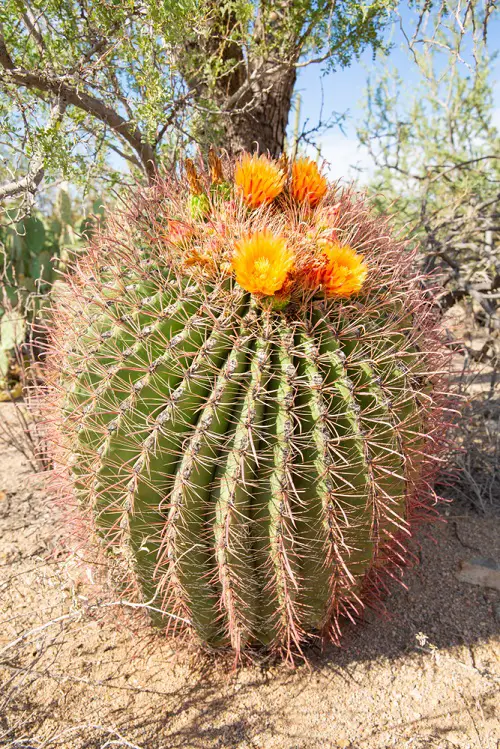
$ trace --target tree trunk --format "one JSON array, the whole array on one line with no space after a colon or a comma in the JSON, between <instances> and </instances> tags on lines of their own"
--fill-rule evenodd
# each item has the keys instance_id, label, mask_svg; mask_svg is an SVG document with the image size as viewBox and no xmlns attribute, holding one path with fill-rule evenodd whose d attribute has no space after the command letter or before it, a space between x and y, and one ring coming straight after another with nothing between
<instances>
[{"instance_id":1,"label":"tree trunk","mask_svg":"<svg viewBox=\"0 0 500 749\"><path fill-rule=\"evenodd\" d=\"M202 124L199 138L202 148L210 146L216 132L222 130L219 145L234 156L242 151L268 153L275 158L283 151L293 92L297 76L295 64L299 53L296 37L292 36L286 43L279 27L275 28L278 16L273 12L260 13L252 33L252 48L244 51L240 37L243 33L236 13L222 4L213 0L208 32L204 39L199 38L178 50L177 64L197 103L206 107L208 102L213 101L220 113L215 115L216 127L208 118ZM209 86L205 71L206 64L212 64L217 61L214 71L213 83ZM221 74L218 68L222 64L228 71Z\"/></svg>"},{"instance_id":2,"label":"tree trunk","mask_svg":"<svg viewBox=\"0 0 500 749\"><path fill-rule=\"evenodd\" d=\"M292 97L296 79L296 69L286 64L276 70L275 64L267 76L264 70L236 103L233 112L224 115L224 140L223 145L231 154L235 155L242 151L268 153L273 157L278 157L283 150Z\"/></svg>"}]
</instances>

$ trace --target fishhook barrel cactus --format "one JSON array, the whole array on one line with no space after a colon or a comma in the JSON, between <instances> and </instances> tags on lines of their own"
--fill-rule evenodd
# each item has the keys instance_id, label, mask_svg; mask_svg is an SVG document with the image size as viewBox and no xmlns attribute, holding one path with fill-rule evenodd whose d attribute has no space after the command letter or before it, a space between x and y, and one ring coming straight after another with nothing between
<instances>
[{"instance_id":1,"label":"fishhook barrel cactus","mask_svg":"<svg viewBox=\"0 0 500 749\"><path fill-rule=\"evenodd\" d=\"M432 498L431 477L444 427L440 374L444 361L434 322L434 312L413 269L413 254L352 189L329 185L314 162L244 155L235 163L222 161L211 151L208 168L187 160L185 176L162 180L132 197L130 207L110 218L83 258L78 259L55 303L48 361L47 423L52 426L54 463L103 545L122 566L124 577L160 627L185 629L212 646L229 644L238 653L251 643L263 643L290 655L313 635L339 641L342 620L357 617L382 583L381 575L403 565L413 520Z\"/></svg>"}]
</instances>

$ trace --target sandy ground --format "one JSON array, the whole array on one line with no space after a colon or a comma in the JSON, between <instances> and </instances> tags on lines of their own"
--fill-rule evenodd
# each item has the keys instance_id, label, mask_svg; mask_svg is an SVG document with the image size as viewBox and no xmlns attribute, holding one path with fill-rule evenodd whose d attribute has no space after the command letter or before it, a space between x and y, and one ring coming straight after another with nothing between
<instances>
[{"instance_id":1,"label":"sandy ground","mask_svg":"<svg viewBox=\"0 0 500 749\"><path fill-rule=\"evenodd\" d=\"M59 512L51 503L25 460L11 447L0 456L0 746L33 749L49 748L88 749L111 747L207 749L218 747L241 749L379 749L392 746L411 749L500 748L499 688L500 680L500 593L461 582L455 577L460 561L484 556L500 561L500 520L448 513L448 522L420 534L420 563L406 573L407 591L397 585L387 601L389 618L374 618L348 632L341 650L333 647L309 652L310 663L292 670L283 664L261 661L232 672L230 659L194 653L150 632L142 621L115 607L106 608L95 601L100 589L91 583L97 573L65 551L65 534ZM11 404L0 406L1 420L13 417Z\"/></svg>"}]
</instances>

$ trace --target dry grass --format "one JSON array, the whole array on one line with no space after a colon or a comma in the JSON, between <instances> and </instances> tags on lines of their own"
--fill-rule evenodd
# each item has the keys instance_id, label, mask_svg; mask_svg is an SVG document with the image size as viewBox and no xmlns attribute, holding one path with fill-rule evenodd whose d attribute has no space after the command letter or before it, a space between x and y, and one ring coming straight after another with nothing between
<instances>
[{"instance_id":1,"label":"dry grass","mask_svg":"<svg viewBox=\"0 0 500 749\"><path fill-rule=\"evenodd\" d=\"M500 511L500 371L497 361L476 361L467 355L455 357L455 383L458 393L458 414L456 420L455 446L441 472L439 489L443 496L453 501L459 510L473 511L483 515L498 515ZM476 343L480 346L481 338L477 335Z\"/></svg>"},{"instance_id":2,"label":"dry grass","mask_svg":"<svg viewBox=\"0 0 500 749\"><path fill-rule=\"evenodd\" d=\"M500 508L500 397L488 397L486 394L475 398L466 406L459 427L459 435L461 450L454 453L450 461L449 471L453 474L451 490L451 496L461 505L474 510L484 515L499 514Z\"/></svg>"}]
</instances>

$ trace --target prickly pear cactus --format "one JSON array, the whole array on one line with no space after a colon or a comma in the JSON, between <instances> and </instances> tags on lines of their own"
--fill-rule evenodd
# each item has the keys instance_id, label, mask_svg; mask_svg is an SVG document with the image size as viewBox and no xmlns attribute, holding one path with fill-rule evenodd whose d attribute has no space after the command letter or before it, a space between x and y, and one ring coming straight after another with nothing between
<instances>
[{"instance_id":1,"label":"prickly pear cactus","mask_svg":"<svg viewBox=\"0 0 500 749\"><path fill-rule=\"evenodd\" d=\"M246 154L234 165L211 154L209 170L188 161L185 177L154 185L132 199L128 212L113 216L68 278L70 289L55 304L48 362L47 421L52 425L55 468L103 545L121 565L127 591L145 604L157 626L190 632L208 645L231 645L237 653L252 643L263 643L289 655L300 651L308 637L323 637L338 642L343 622L361 616L364 606L380 594L385 572L394 575L403 565L415 518L433 503L431 477L444 429L441 374L444 361L427 292L412 270L413 255L404 243L392 237L388 223L372 216L364 198L349 189L329 185L314 163L301 158L292 164Z\"/></svg>"}]
</instances>

